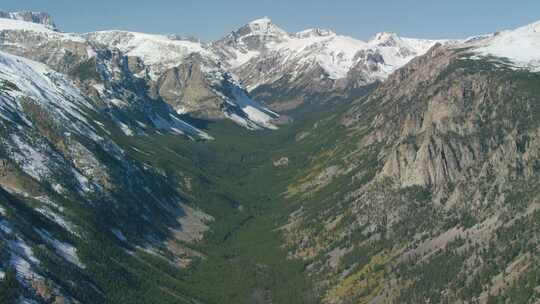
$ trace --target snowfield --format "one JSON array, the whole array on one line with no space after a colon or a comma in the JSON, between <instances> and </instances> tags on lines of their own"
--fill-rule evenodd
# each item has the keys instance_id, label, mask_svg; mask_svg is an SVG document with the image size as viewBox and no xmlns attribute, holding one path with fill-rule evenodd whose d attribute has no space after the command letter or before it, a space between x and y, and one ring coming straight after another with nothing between
<instances>
[{"instance_id":1,"label":"snowfield","mask_svg":"<svg viewBox=\"0 0 540 304\"><path fill-rule=\"evenodd\" d=\"M57 32L51 29L45 25L0 17L0 32L11 31L31 32L46 41L74 41L87 44L88 57L96 57L99 49L116 50L129 57L138 57L147 68L149 77L153 81L157 81L164 72L183 63L191 56L197 56L202 58L202 67L209 82L227 79L223 76L228 73L220 67L220 59L208 46L203 43L173 36L157 35L124 31L104 31L82 34ZM79 92L66 81L67 77L61 75L51 70L42 64L4 53L0 52L0 78L15 83L24 93L31 92L30 96L37 99L42 98L55 104L60 109L65 109L69 113L57 112L61 116L70 119L69 114L86 123L78 110L82 105L91 108L81 96L76 96ZM174 117L170 119L155 118L159 123L159 128L171 130L176 133L191 136L195 135L207 139L212 139L208 134ZM259 121L249 121L247 125L259 125L256 128L270 126L263 114L265 110L260 113L252 111L243 115L248 121L255 116ZM124 107L130 102L112 97L108 102L117 107ZM134 130L125 124L119 124L119 128L128 136L134 136ZM93 85L101 94L105 93L105 86L98 84ZM237 103L233 96L224 101L228 103ZM145 69L135 76L143 78L145 74ZM63 82L61 86L56 87L56 80ZM0 116L9 119L0 109ZM17 97L17 91L12 91L12 97ZM109 74L113 75L116 70L111 70ZM35 78L38 82L29 81ZM264 108L260 104L256 108ZM243 99L237 102L244 103ZM242 108L239 104L234 106ZM42 93L41 87L45 88ZM239 82L234 84L240 86ZM262 124L261 119L265 120Z\"/></svg>"},{"instance_id":2,"label":"snowfield","mask_svg":"<svg viewBox=\"0 0 540 304\"><path fill-rule=\"evenodd\" d=\"M507 58L518 67L540 72L540 21L514 30L462 40L437 40L406 38L390 32L379 33L367 41L341 35L327 29L313 28L294 33L289 33L277 26L267 17L255 20L221 40L211 44L172 36L114 30L93 32L83 34L59 32L47 25L23 21L22 16L10 14L0 20L0 31L13 31L32 32L48 41L74 41L86 44L89 57L97 57L100 48L119 51L122 55L139 58L146 68L136 74L143 79L147 74L152 81L157 81L164 72L180 65L193 55L201 59L202 69L208 82L213 84L233 79L231 85L239 87L223 93L219 85L215 86L217 95L236 110L226 109L223 114L240 125L252 129L266 128L273 129L277 127L271 122L279 116L260 103L250 98L243 85L234 74L244 67L251 68L254 63L268 60L274 66L248 85L250 90L279 79L285 72L293 78L312 67L320 67L325 73L320 76L335 80L345 79L360 68L365 75L366 82L383 81L392 73L416 57L425 53L437 43L460 46L464 44L472 46L478 56L493 56ZM67 78L49 69L44 65L0 52L0 78L15 83L25 94L49 104L63 120L68 121L75 117L79 123L75 124L78 132L97 136L82 113L91 107ZM182 134L192 134L208 139L212 137L175 117L152 117L156 127ZM0 118L10 119L14 113L20 112L20 106L5 102L0 104ZM131 126L119 121L118 126L125 135L134 136L138 132ZM112 97L107 102L118 108L128 107L129 102ZM107 90L101 83L93 86L102 94ZM181 114L187 114L181 104L175 110ZM17 91L9 92L12 97L17 97Z\"/></svg>"},{"instance_id":3,"label":"snowfield","mask_svg":"<svg viewBox=\"0 0 540 304\"><path fill-rule=\"evenodd\" d=\"M191 41L171 39L170 37L162 35L154 35L134 32L118 31L102 31L84 34L84 37L91 43L116 48L126 55L140 58L145 64L151 67L152 71L151 75L154 79L158 79L160 73L167 69L180 65L189 55L196 54L216 60L217 58L200 43Z\"/></svg>"},{"instance_id":4,"label":"snowfield","mask_svg":"<svg viewBox=\"0 0 540 304\"><path fill-rule=\"evenodd\" d=\"M262 18L249 23L246 28L251 32L243 34L244 28L226 38L236 39L234 47L227 49L228 53L233 54L227 62L234 69L238 68L252 60L266 56L274 56L280 59L283 65L292 63L301 66L305 64L316 63L323 68L331 79L339 79L347 77L348 72L357 64L363 60L361 53L381 54L384 61L380 63L380 72L375 78L383 79L396 69L407 63L413 58L423 54L436 43L447 43L449 40L434 40L403 38L393 33L380 33L367 42L350 37L337 34L330 30L317 28L304 30L297 33L289 34L272 23L269 18ZM255 37L264 44L263 50L253 50L250 45Z\"/></svg>"},{"instance_id":5,"label":"snowfield","mask_svg":"<svg viewBox=\"0 0 540 304\"><path fill-rule=\"evenodd\" d=\"M0 18L0 29L5 30L17 30L30 31L53 35L57 34L52 30L43 25L35 23L28 22L21 20L2 18Z\"/></svg>"},{"instance_id":6,"label":"snowfield","mask_svg":"<svg viewBox=\"0 0 540 304\"><path fill-rule=\"evenodd\" d=\"M48 231L39 229L34 229L44 241L55 249L56 253L62 257L69 262L75 265L80 268L84 269L85 265L80 261L77 255L77 249L73 246L67 243L58 240L51 236Z\"/></svg>"},{"instance_id":7,"label":"snowfield","mask_svg":"<svg viewBox=\"0 0 540 304\"><path fill-rule=\"evenodd\" d=\"M518 67L530 69L536 72L540 72L540 21L514 30L503 31L490 36L473 43L475 53L484 56L493 56L507 58Z\"/></svg>"}]
</instances>

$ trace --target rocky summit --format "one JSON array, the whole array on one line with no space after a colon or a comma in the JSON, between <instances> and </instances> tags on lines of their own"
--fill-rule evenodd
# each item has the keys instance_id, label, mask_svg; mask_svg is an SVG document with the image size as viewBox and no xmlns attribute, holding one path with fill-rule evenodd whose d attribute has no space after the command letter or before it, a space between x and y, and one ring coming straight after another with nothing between
<instances>
[{"instance_id":1,"label":"rocky summit","mask_svg":"<svg viewBox=\"0 0 540 304\"><path fill-rule=\"evenodd\" d=\"M540 302L540 51L540 22L515 29L461 39L408 39L392 32L380 32L365 42L321 27L288 33L268 18L257 19L208 44L195 38L115 30L80 33L63 32L46 12L0 12L0 303L76 303L307 304L392 303L531 304Z\"/></svg>"}]
</instances>

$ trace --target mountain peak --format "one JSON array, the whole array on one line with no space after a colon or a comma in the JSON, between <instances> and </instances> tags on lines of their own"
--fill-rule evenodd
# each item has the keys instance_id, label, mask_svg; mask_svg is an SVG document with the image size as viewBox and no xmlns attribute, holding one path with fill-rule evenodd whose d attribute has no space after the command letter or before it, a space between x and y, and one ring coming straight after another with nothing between
<instances>
[{"instance_id":1,"label":"mountain peak","mask_svg":"<svg viewBox=\"0 0 540 304\"><path fill-rule=\"evenodd\" d=\"M381 33L377 33L369 42L374 43L380 46L393 46L397 45L399 40L401 39L397 33L393 32L379 32Z\"/></svg>"},{"instance_id":2,"label":"mountain peak","mask_svg":"<svg viewBox=\"0 0 540 304\"><path fill-rule=\"evenodd\" d=\"M277 36L282 36L288 34L283 30L275 25L269 17L265 17L258 19L254 20L247 24L243 29L249 28L248 34L257 35L261 35L268 36L266 35ZM246 32L244 31L240 30L243 32Z\"/></svg>"},{"instance_id":3,"label":"mountain peak","mask_svg":"<svg viewBox=\"0 0 540 304\"><path fill-rule=\"evenodd\" d=\"M58 30L52 18L48 13L42 12L23 11L17 12L8 12L0 11L0 18L17 20L34 23L43 25L48 28L52 30Z\"/></svg>"},{"instance_id":4,"label":"mountain peak","mask_svg":"<svg viewBox=\"0 0 540 304\"><path fill-rule=\"evenodd\" d=\"M535 22L534 22L527 25L521 28L524 29L525 31L525 29L531 33L533 33L537 35L540 35L540 20Z\"/></svg>"},{"instance_id":5,"label":"mountain peak","mask_svg":"<svg viewBox=\"0 0 540 304\"><path fill-rule=\"evenodd\" d=\"M248 51L261 51L265 49L269 43L279 43L288 40L290 37L288 33L274 24L269 17L264 17L252 21L239 28L238 30L232 32L223 38L215 42L214 46L238 48L242 48L242 53L244 54Z\"/></svg>"},{"instance_id":6,"label":"mountain peak","mask_svg":"<svg viewBox=\"0 0 540 304\"><path fill-rule=\"evenodd\" d=\"M310 28L312 29L307 29L299 32L294 35L298 38L320 37L329 36L337 35L334 31L328 29L314 28Z\"/></svg>"},{"instance_id":7,"label":"mountain peak","mask_svg":"<svg viewBox=\"0 0 540 304\"><path fill-rule=\"evenodd\" d=\"M268 17L263 17L252 21L248 24L252 25L267 25L272 23L272 20Z\"/></svg>"},{"instance_id":8,"label":"mountain peak","mask_svg":"<svg viewBox=\"0 0 540 304\"><path fill-rule=\"evenodd\" d=\"M540 72L540 55L538 51L540 47L540 22L535 22L513 30L508 30L496 33L483 39L468 40L467 42L473 46L478 54L486 56L494 56L508 59L515 65L521 67L530 69L536 72Z\"/></svg>"}]
</instances>

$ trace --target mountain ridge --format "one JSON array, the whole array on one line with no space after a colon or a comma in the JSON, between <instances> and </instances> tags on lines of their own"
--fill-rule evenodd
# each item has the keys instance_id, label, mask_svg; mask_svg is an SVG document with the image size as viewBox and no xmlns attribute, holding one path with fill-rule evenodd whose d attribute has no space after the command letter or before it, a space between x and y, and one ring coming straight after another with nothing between
<instances>
[{"instance_id":1,"label":"mountain ridge","mask_svg":"<svg viewBox=\"0 0 540 304\"><path fill-rule=\"evenodd\" d=\"M1 46L3 50L46 63L61 72L69 75L75 69L86 68L92 77L78 80L86 83L92 94L100 99L104 98L122 99L121 95L127 92L138 95L143 99L162 99L172 107L174 111L182 114L189 112L195 115L200 114L210 119L218 119L229 118L250 129L275 128L271 121L279 116L266 110L263 105L254 100L249 99L247 94L240 93L243 89L240 83L226 71L220 67L215 57L204 48L202 44L189 40L180 40L176 37L119 31L106 31L82 34L63 33L51 30L45 26L24 21L0 18L0 29L5 35ZM177 96L169 92L185 85L174 71L179 69L185 70L190 82L198 84L198 90L189 96ZM189 72L194 65L200 70L199 75L194 75ZM43 49L32 48L38 40ZM111 86L114 81L123 87L120 92L118 87ZM139 128L134 123L131 128ZM144 83L147 89L140 87ZM129 63L122 67L123 62ZM112 62L111 57L117 57Z\"/></svg>"},{"instance_id":2,"label":"mountain ridge","mask_svg":"<svg viewBox=\"0 0 540 304\"><path fill-rule=\"evenodd\" d=\"M477 48L486 53L497 55L497 50L486 46L482 48L482 43L489 43L488 35L472 37L460 40L433 40L406 38L391 32L379 32L367 41L340 35L330 30L313 28L295 33L289 33L273 23L270 18L264 17L250 22L222 38L210 43L202 43L195 39L122 31L105 31L82 34L61 34L47 33L48 27L44 25L43 34L79 43L101 44L107 47L118 48L125 55L139 58L151 72L147 75L155 81L165 70L180 64L187 55L198 54L211 68L220 70L222 74L230 73L237 80L237 85L245 88L249 95L275 109L293 109L313 99L313 91L321 96L319 103L336 98L341 99L360 97L364 89L378 82L382 82L394 71L425 52L436 44L450 44L459 47L470 47ZM176 97L169 101L181 112L197 111L198 99L214 94L211 89L192 101ZM34 30L39 32L39 28L29 27L20 20L15 20L19 24L3 24L4 29ZM268 125L271 118L266 118L264 122L246 122L242 120L244 125ZM534 44L527 58L520 58L524 61L539 60L534 55ZM213 114L209 118L225 117L231 115L226 113L217 115L218 109L214 104ZM214 103L229 104L218 96L213 96ZM282 91L281 97L272 96L272 91ZM17 44L6 46L10 52ZM510 42L501 42L504 46L499 46L498 51ZM38 16L49 16L46 14L33 13ZM523 67L527 67L530 63L522 62ZM322 97L325 93L331 92L328 97ZM505 53L500 56L511 56L512 54ZM193 105L179 105L187 102ZM250 119L248 114L244 113L245 118ZM95 51L89 48L88 53Z\"/></svg>"},{"instance_id":3,"label":"mountain ridge","mask_svg":"<svg viewBox=\"0 0 540 304\"><path fill-rule=\"evenodd\" d=\"M43 25L52 30L58 31L58 29L55 24L52 17L48 13L42 12L21 11L19 12L10 12L0 11L0 18L4 18L23 21L30 22Z\"/></svg>"},{"instance_id":4,"label":"mountain ridge","mask_svg":"<svg viewBox=\"0 0 540 304\"><path fill-rule=\"evenodd\" d=\"M536 70L536 42L540 40L537 23L510 31L455 41L422 41L383 31L366 42L318 28L289 34L266 18L254 20L215 44L204 44L195 39L122 31L106 31L76 34L52 30L41 24L4 18L0 20L0 302L5 302L4 291L16 297L6 302L47 303L271 304L426 303L531 304L540 300L540 165L540 75ZM291 112L288 124L278 125ZM249 58L238 61L235 52Z\"/></svg>"}]
</instances>

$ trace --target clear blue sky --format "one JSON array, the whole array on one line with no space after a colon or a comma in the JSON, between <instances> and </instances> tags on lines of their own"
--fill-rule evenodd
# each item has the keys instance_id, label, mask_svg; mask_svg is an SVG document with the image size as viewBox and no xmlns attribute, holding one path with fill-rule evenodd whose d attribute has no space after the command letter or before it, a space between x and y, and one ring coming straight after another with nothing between
<instances>
[{"instance_id":1,"label":"clear blue sky","mask_svg":"<svg viewBox=\"0 0 540 304\"><path fill-rule=\"evenodd\" d=\"M193 35L207 41L216 39L251 20L268 15L277 25L292 33L310 27L320 27L332 29L339 33L365 39L380 31L393 31L405 36L424 38L456 38L516 27L540 20L540 0L359 0L228 0L175 0L87 0L1 0L0 9L8 11L23 10L45 11L50 13L63 31L76 32L84 32L108 29L121 29L154 33L172 33L184 35Z\"/></svg>"}]
</instances>

